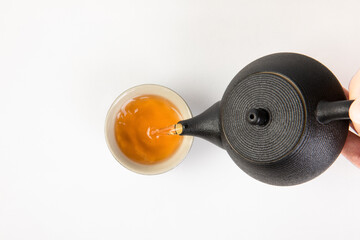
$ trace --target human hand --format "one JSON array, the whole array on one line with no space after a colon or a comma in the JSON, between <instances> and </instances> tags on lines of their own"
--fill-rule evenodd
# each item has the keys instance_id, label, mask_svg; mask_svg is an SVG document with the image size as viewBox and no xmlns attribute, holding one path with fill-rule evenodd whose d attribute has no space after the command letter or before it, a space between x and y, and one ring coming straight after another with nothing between
<instances>
[{"instance_id":1,"label":"human hand","mask_svg":"<svg viewBox=\"0 0 360 240\"><path fill-rule=\"evenodd\" d=\"M352 79L349 86L349 91L344 89L345 94L348 99L356 99L351 105L349 111L349 115L352 122L349 126L358 133L360 132L360 69ZM355 165L360 168L360 137L349 130L348 135L346 140L345 145L341 153L349 160Z\"/></svg>"}]
</instances>

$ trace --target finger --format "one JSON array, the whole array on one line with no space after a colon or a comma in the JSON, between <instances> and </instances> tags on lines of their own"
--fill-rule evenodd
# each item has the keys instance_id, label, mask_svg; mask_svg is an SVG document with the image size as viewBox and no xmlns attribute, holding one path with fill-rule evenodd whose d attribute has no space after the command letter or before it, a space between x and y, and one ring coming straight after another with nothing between
<instances>
[{"instance_id":1,"label":"finger","mask_svg":"<svg viewBox=\"0 0 360 240\"><path fill-rule=\"evenodd\" d=\"M343 88L344 93L347 99L349 99L349 91L347 89ZM350 122L350 127L356 132L357 132L352 122Z\"/></svg>"},{"instance_id":2,"label":"finger","mask_svg":"<svg viewBox=\"0 0 360 240\"><path fill-rule=\"evenodd\" d=\"M359 132L360 128L360 98L357 98L351 105L349 111L349 116L354 126L356 131Z\"/></svg>"},{"instance_id":3,"label":"finger","mask_svg":"<svg viewBox=\"0 0 360 240\"><path fill-rule=\"evenodd\" d=\"M360 143L360 137L359 137L355 134L349 131L348 134L344 147L341 153L344 156L349 160L356 166L360 168L360 147L359 149Z\"/></svg>"},{"instance_id":4,"label":"finger","mask_svg":"<svg viewBox=\"0 0 360 240\"><path fill-rule=\"evenodd\" d=\"M355 100L351 105L349 111L349 115L357 132L360 132L360 71L358 71L354 76L351 81L349 87L349 99L355 99Z\"/></svg>"},{"instance_id":5,"label":"finger","mask_svg":"<svg viewBox=\"0 0 360 240\"><path fill-rule=\"evenodd\" d=\"M348 98L349 100L349 91L343 87L343 90L347 100Z\"/></svg>"},{"instance_id":6,"label":"finger","mask_svg":"<svg viewBox=\"0 0 360 240\"><path fill-rule=\"evenodd\" d=\"M355 99L360 97L360 69L353 77L350 82L349 87L349 98L351 99Z\"/></svg>"}]
</instances>

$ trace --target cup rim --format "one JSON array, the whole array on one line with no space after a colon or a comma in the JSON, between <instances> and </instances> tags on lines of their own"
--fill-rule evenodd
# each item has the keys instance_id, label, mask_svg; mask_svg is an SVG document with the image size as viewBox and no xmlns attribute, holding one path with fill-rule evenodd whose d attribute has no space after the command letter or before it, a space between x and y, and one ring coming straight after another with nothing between
<instances>
[{"instance_id":1,"label":"cup rim","mask_svg":"<svg viewBox=\"0 0 360 240\"><path fill-rule=\"evenodd\" d=\"M182 142L176 152L166 159L165 160L155 164L147 165L138 163L130 159L122 153L116 142L114 135L114 125L116 114L119 112L120 108L125 102L134 97L147 94L160 96L165 98L174 104L177 108L182 116L182 119L187 119L193 117L190 108L182 97L170 88L156 84L142 84L130 88L121 93L113 102L106 114L104 130L105 138L108 148L116 160L124 167L133 172L145 175L154 175L164 173L176 167L184 160L191 148L193 141L193 136L183 136Z\"/></svg>"}]
</instances>

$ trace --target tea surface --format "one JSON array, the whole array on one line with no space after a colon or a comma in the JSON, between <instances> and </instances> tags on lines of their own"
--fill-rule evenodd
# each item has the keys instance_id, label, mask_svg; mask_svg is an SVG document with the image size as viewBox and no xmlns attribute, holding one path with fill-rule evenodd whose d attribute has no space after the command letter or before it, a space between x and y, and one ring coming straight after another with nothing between
<instances>
[{"instance_id":1,"label":"tea surface","mask_svg":"<svg viewBox=\"0 0 360 240\"><path fill-rule=\"evenodd\" d=\"M125 155L133 161L143 164L154 164L160 162L173 155L182 142L182 137L178 135L170 135L158 130L176 123L181 120L181 115L174 105L168 100L162 97L154 95L143 95L132 99L122 106L122 107L117 115L115 125L115 133L117 144Z\"/></svg>"}]
</instances>

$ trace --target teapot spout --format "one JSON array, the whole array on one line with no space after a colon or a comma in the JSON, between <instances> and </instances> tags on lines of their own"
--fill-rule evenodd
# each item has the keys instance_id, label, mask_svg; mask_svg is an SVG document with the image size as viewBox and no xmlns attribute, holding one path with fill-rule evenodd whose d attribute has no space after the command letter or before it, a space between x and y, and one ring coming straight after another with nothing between
<instances>
[{"instance_id":1,"label":"teapot spout","mask_svg":"<svg viewBox=\"0 0 360 240\"><path fill-rule=\"evenodd\" d=\"M182 126L182 131L179 135L189 135L193 136L200 137L222 148L223 146L221 137L220 114L220 100L198 116L185 120L179 122Z\"/></svg>"}]
</instances>

